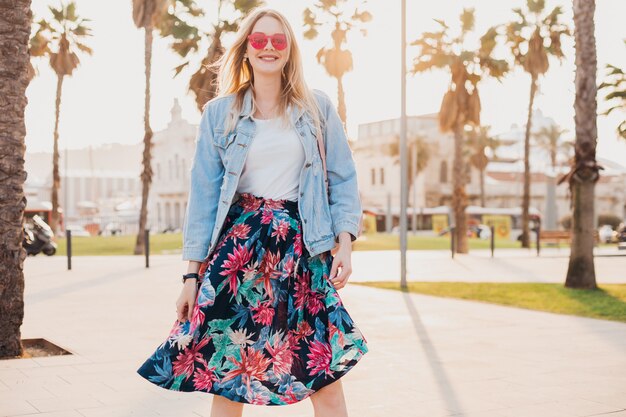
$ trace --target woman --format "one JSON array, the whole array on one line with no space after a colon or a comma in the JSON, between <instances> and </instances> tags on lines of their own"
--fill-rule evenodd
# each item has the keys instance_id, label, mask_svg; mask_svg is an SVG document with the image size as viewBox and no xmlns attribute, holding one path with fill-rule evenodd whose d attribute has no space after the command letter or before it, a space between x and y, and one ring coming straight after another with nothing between
<instances>
[{"instance_id":1,"label":"woman","mask_svg":"<svg viewBox=\"0 0 626 417\"><path fill-rule=\"evenodd\" d=\"M219 95L205 106L199 128L184 227L183 260L189 260L188 273L183 276L183 288L176 304L178 317L168 337L136 372L150 381L169 390L210 392L214 395L211 416L241 416L243 404L284 405L311 398L316 416L348 416L340 379L368 352L366 341L344 307L336 290L345 286L351 272L351 243L360 234L361 207L354 163L340 119L326 94L308 89L304 80L300 52L290 25L278 11L257 9L244 20L233 45L220 60ZM316 138L324 137L327 176Z\"/></svg>"}]
</instances>

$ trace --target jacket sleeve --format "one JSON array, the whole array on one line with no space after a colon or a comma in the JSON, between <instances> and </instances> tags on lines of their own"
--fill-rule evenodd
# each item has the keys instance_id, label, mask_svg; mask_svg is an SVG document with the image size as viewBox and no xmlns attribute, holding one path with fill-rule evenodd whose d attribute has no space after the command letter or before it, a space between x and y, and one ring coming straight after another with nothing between
<instances>
[{"instance_id":1,"label":"jacket sleeve","mask_svg":"<svg viewBox=\"0 0 626 417\"><path fill-rule=\"evenodd\" d=\"M183 260L190 260L202 262L206 257L215 221L219 198L220 188L223 179L224 169L221 159L213 143L212 129L209 116L210 106L206 106L202 115L195 142L195 151L192 163L189 194L183 227L183 247L182 256Z\"/></svg>"},{"instance_id":2,"label":"jacket sleeve","mask_svg":"<svg viewBox=\"0 0 626 417\"><path fill-rule=\"evenodd\" d=\"M338 242L338 237L341 232L346 231L350 233L352 242L360 235L361 226L362 208L354 159L342 122L334 106L326 93L316 90L317 94L321 96L321 108L324 117L323 132L325 140L326 160L329 188L329 202L331 215L333 222L333 232L335 236L335 241Z\"/></svg>"}]
</instances>

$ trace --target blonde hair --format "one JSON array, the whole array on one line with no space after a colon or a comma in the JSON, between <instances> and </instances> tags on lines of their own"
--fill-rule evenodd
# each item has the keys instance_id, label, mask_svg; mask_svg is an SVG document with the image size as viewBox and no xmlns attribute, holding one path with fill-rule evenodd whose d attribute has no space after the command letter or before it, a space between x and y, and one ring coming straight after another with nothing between
<instances>
[{"instance_id":1,"label":"blonde hair","mask_svg":"<svg viewBox=\"0 0 626 417\"><path fill-rule=\"evenodd\" d=\"M252 88L252 115L257 107L254 98L254 78L253 69L249 61L243 60L247 47L247 38L257 21L264 16L269 16L275 18L281 23L286 35L289 48L289 56L282 71L281 92L277 109L280 116L284 121L288 117L287 113L290 105L303 109L312 119L318 135L321 136L320 110L316 98L305 82L300 49L297 45L292 27L281 13L273 9L265 8L256 8L251 11L242 22L233 43L214 65L219 66L218 79L218 98L231 94L236 94L225 128L226 132L232 131L242 110L245 93L248 88Z\"/></svg>"}]
</instances>

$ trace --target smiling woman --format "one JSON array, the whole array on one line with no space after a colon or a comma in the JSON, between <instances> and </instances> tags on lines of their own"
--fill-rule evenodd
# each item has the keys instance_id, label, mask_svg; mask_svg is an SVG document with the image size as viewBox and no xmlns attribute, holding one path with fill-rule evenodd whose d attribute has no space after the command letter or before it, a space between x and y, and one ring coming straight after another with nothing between
<instances>
[{"instance_id":1,"label":"smiling woman","mask_svg":"<svg viewBox=\"0 0 626 417\"><path fill-rule=\"evenodd\" d=\"M196 143L183 236L183 259L189 261L177 305L177 318L167 338L137 371L142 377L163 388L180 391L199 391L213 393L212 416L241 416L243 404L288 405L310 397L317 415L348 416L340 379L352 369L368 351L367 342L342 303L338 290L345 286L351 273L351 245L360 233L361 206L354 161L341 120L325 92L309 89L304 79L300 52L290 25L280 12L261 8L251 13L240 27L233 44L218 63L220 70L219 96L205 105ZM328 176L323 169L326 160Z\"/></svg>"}]
</instances>

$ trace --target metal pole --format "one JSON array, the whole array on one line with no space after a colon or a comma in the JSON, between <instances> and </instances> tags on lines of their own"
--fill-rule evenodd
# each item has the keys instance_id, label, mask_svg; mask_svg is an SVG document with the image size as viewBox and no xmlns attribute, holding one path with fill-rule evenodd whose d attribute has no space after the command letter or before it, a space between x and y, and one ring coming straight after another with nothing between
<instances>
[{"instance_id":1,"label":"metal pole","mask_svg":"<svg viewBox=\"0 0 626 417\"><path fill-rule=\"evenodd\" d=\"M66 244L67 262L67 266L68 270L72 270L71 259L72 255L71 234L71 230L70 230L66 228Z\"/></svg>"},{"instance_id":2,"label":"metal pole","mask_svg":"<svg viewBox=\"0 0 626 417\"><path fill-rule=\"evenodd\" d=\"M406 277L406 260L407 238L407 203L408 199L407 168L407 151L406 146L407 138L406 101L406 0L402 0L401 11L401 107L400 140L401 187L400 228L401 269L401 288L407 288Z\"/></svg>"},{"instance_id":3,"label":"metal pole","mask_svg":"<svg viewBox=\"0 0 626 417\"><path fill-rule=\"evenodd\" d=\"M146 228L144 237L145 257L145 267L149 269L149 256L150 252L149 237L149 229L147 229Z\"/></svg>"},{"instance_id":4,"label":"metal pole","mask_svg":"<svg viewBox=\"0 0 626 417\"><path fill-rule=\"evenodd\" d=\"M492 224L490 227L491 233L491 255L492 259L494 257L495 245L495 228Z\"/></svg>"},{"instance_id":5,"label":"metal pole","mask_svg":"<svg viewBox=\"0 0 626 417\"><path fill-rule=\"evenodd\" d=\"M451 255L452 259L454 259L455 253L455 227L453 226L451 227L450 228L450 235L451 241L450 239L451 245Z\"/></svg>"}]
</instances>

